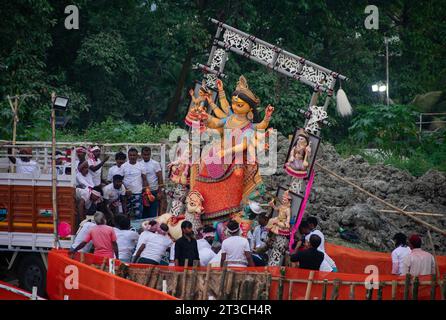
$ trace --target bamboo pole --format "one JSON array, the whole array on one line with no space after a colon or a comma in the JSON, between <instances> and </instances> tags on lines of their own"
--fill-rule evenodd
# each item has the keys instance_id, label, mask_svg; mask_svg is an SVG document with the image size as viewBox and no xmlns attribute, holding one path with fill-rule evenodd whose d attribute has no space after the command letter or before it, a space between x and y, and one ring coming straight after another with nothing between
<instances>
[{"instance_id":1,"label":"bamboo pole","mask_svg":"<svg viewBox=\"0 0 446 320\"><path fill-rule=\"evenodd\" d=\"M224 293L224 289L226 277L227 269L227 261L225 261L223 266L221 275L220 284L219 290L218 297L220 300L223 298Z\"/></svg>"},{"instance_id":2,"label":"bamboo pole","mask_svg":"<svg viewBox=\"0 0 446 320\"><path fill-rule=\"evenodd\" d=\"M436 273L440 278L440 271L437 257L435 248L430 230L427 231L430 242L432 253L433 254L436 268Z\"/></svg>"},{"instance_id":3,"label":"bamboo pole","mask_svg":"<svg viewBox=\"0 0 446 320\"><path fill-rule=\"evenodd\" d=\"M230 270L227 272L227 276L226 287L224 291L223 299L227 301L230 297L232 289L234 277L235 275L234 271Z\"/></svg>"},{"instance_id":4,"label":"bamboo pole","mask_svg":"<svg viewBox=\"0 0 446 320\"><path fill-rule=\"evenodd\" d=\"M412 296L412 300L418 300L418 294L419 284L419 280L418 276L415 276L413 285Z\"/></svg>"},{"instance_id":5,"label":"bamboo pole","mask_svg":"<svg viewBox=\"0 0 446 320\"><path fill-rule=\"evenodd\" d=\"M421 212L405 211L408 213L414 215L427 216L440 217L444 217L444 214L435 213ZM400 214L400 212L395 210L390 210L380 209L379 212L388 213L396 213Z\"/></svg>"},{"instance_id":6,"label":"bamboo pole","mask_svg":"<svg viewBox=\"0 0 446 320\"><path fill-rule=\"evenodd\" d=\"M372 300L373 298L373 283L370 283L370 288L366 290L366 300Z\"/></svg>"},{"instance_id":7,"label":"bamboo pole","mask_svg":"<svg viewBox=\"0 0 446 320\"><path fill-rule=\"evenodd\" d=\"M289 281L288 294L288 300L291 301L292 299L293 282L291 281Z\"/></svg>"},{"instance_id":8,"label":"bamboo pole","mask_svg":"<svg viewBox=\"0 0 446 320\"><path fill-rule=\"evenodd\" d=\"M209 263L207 266L205 278L205 286L203 291L202 300L208 300L208 293L209 283L211 270L211 266Z\"/></svg>"},{"instance_id":9,"label":"bamboo pole","mask_svg":"<svg viewBox=\"0 0 446 320\"><path fill-rule=\"evenodd\" d=\"M196 283L197 275L197 268L199 264L199 260L194 260L193 263L192 274L191 279L191 283L189 296L189 300L194 300Z\"/></svg>"},{"instance_id":10,"label":"bamboo pole","mask_svg":"<svg viewBox=\"0 0 446 320\"><path fill-rule=\"evenodd\" d=\"M441 286L441 299L444 300L445 300L446 294L446 274L445 276L444 274L443 279Z\"/></svg>"},{"instance_id":11,"label":"bamboo pole","mask_svg":"<svg viewBox=\"0 0 446 320\"><path fill-rule=\"evenodd\" d=\"M409 291L411 280L411 276L409 273L407 274L406 275L404 286L404 300L408 300L409 295Z\"/></svg>"},{"instance_id":12,"label":"bamboo pole","mask_svg":"<svg viewBox=\"0 0 446 320\"><path fill-rule=\"evenodd\" d=\"M56 132L55 121L56 123L55 114L54 104L56 97L55 91L51 93L51 101L52 105L51 110L51 116L52 138L52 155L51 159L52 177L52 208L53 212L54 234L54 247L58 250L60 246L58 230L59 218L57 207L57 183L56 160Z\"/></svg>"},{"instance_id":13,"label":"bamboo pole","mask_svg":"<svg viewBox=\"0 0 446 320\"><path fill-rule=\"evenodd\" d=\"M391 297L392 300L396 300L397 286L397 281L393 280L391 286L392 286Z\"/></svg>"},{"instance_id":14,"label":"bamboo pole","mask_svg":"<svg viewBox=\"0 0 446 320\"><path fill-rule=\"evenodd\" d=\"M154 269L152 273L152 275L150 279L149 287L152 288L156 289L156 285L158 281L158 277L160 272L160 269L154 267Z\"/></svg>"},{"instance_id":15,"label":"bamboo pole","mask_svg":"<svg viewBox=\"0 0 446 320\"><path fill-rule=\"evenodd\" d=\"M377 294L377 300L382 300L383 291L384 285L383 286L380 282Z\"/></svg>"},{"instance_id":16,"label":"bamboo pole","mask_svg":"<svg viewBox=\"0 0 446 320\"><path fill-rule=\"evenodd\" d=\"M177 292L177 288L178 284L179 274L178 272L174 272L173 282L172 287L172 291L171 295L174 296L176 296Z\"/></svg>"},{"instance_id":17,"label":"bamboo pole","mask_svg":"<svg viewBox=\"0 0 446 320\"><path fill-rule=\"evenodd\" d=\"M326 300L327 292L328 280L326 279L323 280L323 284L322 293L321 300Z\"/></svg>"},{"instance_id":18,"label":"bamboo pole","mask_svg":"<svg viewBox=\"0 0 446 320\"><path fill-rule=\"evenodd\" d=\"M270 296L270 290L272 281L272 277L270 272L268 270L266 266L265 268L265 272L267 275L266 285L265 290L265 300L268 300Z\"/></svg>"},{"instance_id":19,"label":"bamboo pole","mask_svg":"<svg viewBox=\"0 0 446 320\"><path fill-rule=\"evenodd\" d=\"M285 269L286 268L282 267L280 269L280 276L278 285L278 289L277 296L278 300L282 300L283 298L283 286L285 274Z\"/></svg>"},{"instance_id":20,"label":"bamboo pole","mask_svg":"<svg viewBox=\"0 0 446 320\"><path fill-rule=\"evenodd\" d=\"M305 296L305 300L309 300L310 298L312 287L314 276L315 273L314 270L311 270L309 274L307 285Z\"/></svg>"},{"instance_id":21,"label":"bamboo pole","mask_svg":"<svg viewBox=\"0 0 446 320\"><path fill-rule=\"evenodd\" d=\"M430 298L431 300L435 300L436 298L436 288L437 276L436 274L432 274L431 277L431 291Z\"/></svg>"},{"instance_id":22,"label":"bamboo pole","mask_svg":"<svg viewBox=\"0 0 446 320\"><path fill-rule=\"evenodd\" d=\"M331 175L343 181L371 197L385 205L393 209L410 218L419 224L423 225L427 228L437 232L445 236L446 236L446 231L432 225L397 207L378 197L352 182L351 182L344 178L340 176L331 170L328 169L316 162L316 166L325 171Z\"/></svg>"},{"instance_id":23,"label":"bamboo pole","mask_svg":"<svg viewBox=\"0 0 446 320\"><path fill-rule=\"evenodd\" d=\"M339 295L339 291L340 281L339 279L335 279L333 282L333 290L331 296L331 300L337 300Z\"/></svg>"},{"instance_id":24,"label":"bamboo pole","mask_svg":"<svg viewBox=\"0 0 446 320\"><path fill-rule=\"evenodd\" d=\"M350 284L350 288L349 297L350 300L355 300L355 284Z\"/></svg>"}]
</instances>

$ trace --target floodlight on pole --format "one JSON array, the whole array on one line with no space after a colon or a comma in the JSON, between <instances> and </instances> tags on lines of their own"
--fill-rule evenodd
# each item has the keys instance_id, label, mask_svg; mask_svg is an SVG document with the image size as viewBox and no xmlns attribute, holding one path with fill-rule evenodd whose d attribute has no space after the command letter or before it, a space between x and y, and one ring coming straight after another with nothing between
<instances>
[{"instance_id":1,"label":"floodlight on pole","mask_svg":"<svg viewBox=\"0 0 446 320\"><path fill-rule=\"evenodd\" d=\"M380 86L379 87L379 92L385 92L387 90L387 86L386 85L382 85Z\"/></svg>"},{"instance_id":2,"label":"floodlight on pole","mask_svg":"<svg viewBox=\"0 0 446 320\"><path fill-rule=\"evenodd\" d=\"M56 110L62 111L66 111L68 105L69 99L66 97L58 96L52 91L51 98L52 105L51 112L51 117L52 139L52 161L51 165L52 171L52 199L53 219L53 223L54 231L53 229L54 239L54 246L57 250L60 246L59 235L58 229L59 225L59 214L57 204L57 186L56 153Z\"/></svg>"},{"instance_id":3,"label":"floodlight on pole","mask_svg":"<svg viewBox=\"0 0 446 320\"><path fill-rule=\"evenodd\" d=\"M379 88L380 87L376 84L372 85L372 91L374 92L378 92Z\"/></svg>"}]
</instances>

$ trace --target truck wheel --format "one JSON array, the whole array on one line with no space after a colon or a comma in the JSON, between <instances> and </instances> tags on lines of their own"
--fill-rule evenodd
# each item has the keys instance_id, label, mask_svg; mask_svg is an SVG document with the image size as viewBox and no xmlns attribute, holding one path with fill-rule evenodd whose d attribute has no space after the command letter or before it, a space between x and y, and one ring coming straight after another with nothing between
<instances>
[{"instance_id":1,"label":"truck wheel","mask_svg":"<svg viewBox=\"0 0 446 320\"><path fill-rule=\"evenodd\" d=\"M21 288L27 291L32 292L33 285L38 288L38 295L43 297L46 293L46 269L44 265L41 257L36 255L27 255L23 257L23 258L19 266L18 272L19 284Z\"/></svg>"}]
</instances>

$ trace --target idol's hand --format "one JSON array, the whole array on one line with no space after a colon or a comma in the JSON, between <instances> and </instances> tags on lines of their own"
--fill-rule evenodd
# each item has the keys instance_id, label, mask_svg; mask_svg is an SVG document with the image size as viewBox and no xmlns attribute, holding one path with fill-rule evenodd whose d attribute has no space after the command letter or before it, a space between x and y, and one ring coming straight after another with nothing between
<instances>
[{"instance_id":1,"label":"idol's hand","mask_svg":"<svg viewBox=\"0 0 446 320\"><path fill-rule=\"evenodd\" d=\"M265 115L268 119L269 118L271 117L274 110L274 107L269 104L266 108L265 111Z\"/></svg>"},{"instance_id":2,"label":"idol's hand","mask_svg":"<svg viewBox=\"0 0 446 320\"><path fill-rule=\"evenodd\" d=\"M221 91L223 90L223 84L221 80L219 79L216 80L216 85L218 90Z\"/></svg>"},{"instance_id":3,"label":"idol's hand","mask_svg":"<svg viewBox=\"0 0 446 320\"><path fill-rule=\"evenodd\" d=\"M194 97L194 90L192 89L189 90L189 95L192 97Z\"/></svg>"}]
</instances>

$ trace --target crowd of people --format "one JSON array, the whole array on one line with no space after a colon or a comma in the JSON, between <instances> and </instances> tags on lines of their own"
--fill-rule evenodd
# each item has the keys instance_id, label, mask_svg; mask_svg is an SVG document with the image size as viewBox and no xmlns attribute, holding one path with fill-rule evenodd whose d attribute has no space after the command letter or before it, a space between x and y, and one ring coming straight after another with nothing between
<instances>
[{"instance_id":1,"label":"crowd of people","mask_svg":"<svg viewBox=\"0 0 446 320\"><path fill-rule=\"evenodd\" d=\"M182 266L187 262L191 267L195 260L202 266L222 266L226 263L230 266L266 266L268 261L268 251L271 247L271 239L266 228L269 218L264 212L257 215L256 227L248 233L247 238L241 236L241 231L238 222L232 220L227 223L226 239L217 239L215 229L211 226L205 226L195 233L189 220L181 223L182 237L175 241L169 236L168 226L152 220L139 230L132 230L129 218L152 219L160 215L159 204L165 193L161 165L151 157L151 149L143 146L140 157L137 148L130 148L127 154L118 151L115 156L115 164L108 171L106 179L102 175L103 166L109 157L101 158L101 149L97 146L87 149L82 147L76 148L76 194L78 217L81 222L71 250L89 252L93 250L96 255L119 259L125 262L152 264L166 264ZM337 272L336 262L325 252L325 236L318 227L318 220L314 217L309 217L299 225L299 232L294 234L292 249L289 253L291 264L300 268L328 272ZM395 248L391 254L392 264L392 274L399 275L410 274L414 276L435 274L435 259L431 254L421 249L422 241L421 237L415 234L409 237L401 233L394 235ZM17 157L9 155L10 161L15 164L17 173L28 174L40 174L39 164L32 158L32 148L21 148ZM62 153L58 151L56 162L57 174L70 174L71 166L65 161Z\"/></svg>"}]
</instances>

